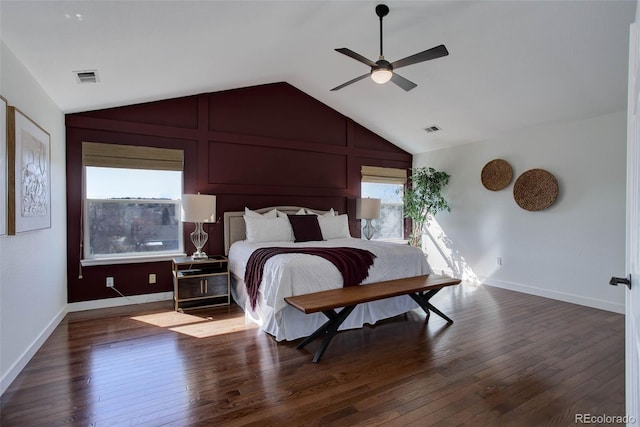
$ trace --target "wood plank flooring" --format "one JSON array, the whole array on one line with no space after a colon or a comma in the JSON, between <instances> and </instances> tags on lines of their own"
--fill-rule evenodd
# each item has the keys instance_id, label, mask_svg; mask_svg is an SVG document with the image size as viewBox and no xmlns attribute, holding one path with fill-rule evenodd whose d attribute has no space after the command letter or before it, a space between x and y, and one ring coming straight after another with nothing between
<instances>
[{"instance_id":1,"label":"wood plank flooring","mask_svg":"<svg viewBox=\"0 0 640 427\"><path fill-rule=\"evenodd\" d=\"M253 325L246 324L242 311L236 306L198 310L183 314L172 312L170 301L69 314L1 398L0 421L1 426L99 426L274 425L397 426L462 425L477 426L500 425L527 426L575 424L575 414L624 415L624 316L617 314L490 287L465 284L443 290L431 301L456 322L450 326L435 315L425 325L425 315L418 310L362 329L342 332L335 337L320 363L310 363L318 343L311 343L304 351L294 348L299 341L278 343Z\"/></svg>"}]
</instances>

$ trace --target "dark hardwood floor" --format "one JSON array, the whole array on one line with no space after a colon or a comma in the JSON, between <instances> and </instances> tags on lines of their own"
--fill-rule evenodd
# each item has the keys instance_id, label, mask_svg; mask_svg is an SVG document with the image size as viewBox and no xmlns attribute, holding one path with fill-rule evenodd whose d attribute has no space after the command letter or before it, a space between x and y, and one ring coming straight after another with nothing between
<instances>
[{"instance_id":1,"label":"dark hardwood floor","mask_svg":"<svg viewBox=\"0 0 640 427\"><path fill-rule=\"evenodd\" d=\"M417 311L388 320L371 327L338 333L319 364L310 363L318 342L298 351L295 343L279 343L244 320L243 312L236 306L198 310L183 314L172 312L170 303L153 303L69 314L1 398L1 426L236 425L330 425L343 426L366 425L417 426L438 425L503 426L575 425L575 414L624 415L624 319L622 315L489 287L464 285L443 290L431 301L456 321L450 327L436 315L425 324L425 315Z\"/></svg>"}]
</instances>

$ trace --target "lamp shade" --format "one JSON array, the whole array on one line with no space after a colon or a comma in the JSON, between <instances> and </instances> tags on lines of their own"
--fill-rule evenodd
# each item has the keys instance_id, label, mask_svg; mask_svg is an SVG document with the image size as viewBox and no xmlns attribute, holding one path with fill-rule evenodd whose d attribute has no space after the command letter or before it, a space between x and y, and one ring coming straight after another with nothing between
<instances>
[{"instance_id":1,"label":"lamp shade","mask_svg":"<svg viewBox=\"0 0 640 427\"><path fill-rule=\"evenodd\" d=\"M209 223L216 222L216 195L192 194L182 194L182 222Z\"/></svg>"},{"instance_id":2,"label":"lamp shade","mask_svg":"<svg viewBox=\"0 0 640 427\"><path fill-rule=\"evenodd\" d=\"M381 210L381 199L369 198L356 199L356 218L363 219L379 219Z\"/></svg>"}]
</instances>

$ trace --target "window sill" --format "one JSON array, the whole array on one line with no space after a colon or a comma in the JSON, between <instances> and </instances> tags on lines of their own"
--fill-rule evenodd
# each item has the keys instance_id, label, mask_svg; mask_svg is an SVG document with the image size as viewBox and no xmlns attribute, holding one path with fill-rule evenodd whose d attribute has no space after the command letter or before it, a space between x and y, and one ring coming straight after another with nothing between
<instances>
[{"instance_id":1,"label":"window sill","mask_svg":"<svg viewBox=\"0 0 640 427\"><path fill-rule=\"evenodd\" d=\"M187 255L183 252L175 252L177 253L172 253L157 255L134 256L128 257L105 257L97 259L84 259L80 261L82 267L104 265L126 264L170 261L175 257L184 257Z\"/></svg>"}]
</instances>

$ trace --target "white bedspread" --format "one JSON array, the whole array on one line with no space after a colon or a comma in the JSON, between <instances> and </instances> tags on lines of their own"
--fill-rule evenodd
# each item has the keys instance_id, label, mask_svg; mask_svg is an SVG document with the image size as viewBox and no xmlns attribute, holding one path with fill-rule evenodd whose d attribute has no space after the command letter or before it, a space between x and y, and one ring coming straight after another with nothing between
<instances>
[{"instance_id":1,"label":"white bedspread","mask_svg":"<svg viewBox=\"0 0 640 427\"><path fill-rule=\"evenodd\" d=\"M271 258L266 262L262 282L260 286L259 306L254 311L247 307L248 301L236 301L244 306L246 312L253 311L254 316L249 316L262 325L272 325L266 331L276 336L276 339L293 339L308 335L323 318L316 316L306 316L311 320L306 327L286 325L281 312L292 310L283 299L288 296L304 294L342 287L343 282L341 274L332 263L321 257L304 254L281 254ZM260 247L351 247L365 249L377 256L363 284L432 273L422 251L412 246L378 241L370 241L354 238L298 243L286 242L252 243L245 241L234 242L229 251L229 261L230 271L240 280L238 286L244 286L245 266L252 252ZM382 306L386 301L379 301L368 308L358 322L373 323L377 320L401 313L418 306L407 300L408 307L391 299L387 302L392 309ZM233 296L242 295L239 299L246 299L246 290L236 289ZM266 319L254 319L257 312L261 318L262 313L270 313ZM346 322L346 327L360 327L363 325ZM351 317L358 319L357 313L352 313ZM372 312L371 307L381 308ZM299 324L300 316L295 317Z\"/></svg>"}]
</instances>

